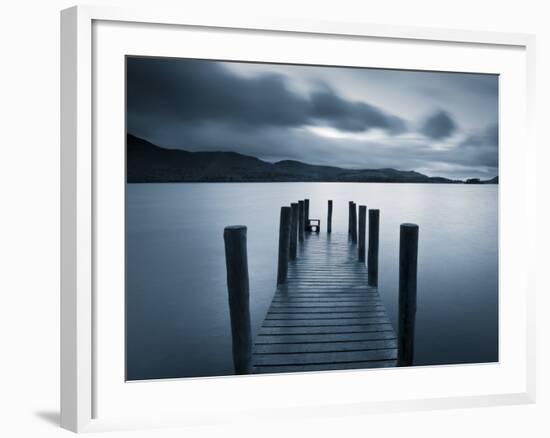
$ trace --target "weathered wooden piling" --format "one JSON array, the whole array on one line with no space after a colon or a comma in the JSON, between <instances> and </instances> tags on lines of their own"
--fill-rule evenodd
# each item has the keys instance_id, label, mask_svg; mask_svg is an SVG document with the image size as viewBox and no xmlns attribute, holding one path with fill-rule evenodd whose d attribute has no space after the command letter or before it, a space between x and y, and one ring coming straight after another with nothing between
<instances>
[{"instance_id":1,"label":"weathered wooden piling","mask_svg":"<svg viewBox=\"0 0 550 438\"><path fill-rule=\"evenodd\" d=\"M310 201L309 199L305 199L304 202L304 227L307 231L307 227L309 220L309 207Z\"/></svg>"},{"instance_id":2,"label":"weathered wooden piling","mask_svg":"<svg viewBox=\"0 0 550 438\"><path fill-rule=\"evenodd\" d=\"M372 286L378 286L378 273L379 251L379 223L380 211L377 209L369 209L369 229L367 269L368 271L368 284Z\"/></svg>"},{"instance_id":3,"label":"weathered wooden piling","mask_svg":"<svg viewBox=\"0 0 550 438\"><path fill-rule=\"evenodd\" d=\"M298 203L291 203L291 228L290 235L289 252L290 260L295 260L297 256L297 244L298 226L299 216L298 207Z\"/></svg>"},{"instance_id":4,"label":"weathered wooden piling","mask_svg":"<svg viewBox=\"0 0 550 438\"><path fill-rule=\"evenodd\" d=\"M352 221L351 238L353 243L357 243L357 207L355 202L352 202L352 213L351 217Z\"/></svg>"},{"instance_id":5,"label":"weathered wooden piling","mask_svg":"<svg viewBox=\"0 0 550 438\"><path fill-rule=\"evenodd\" d=\"M304 202L305 201L301 200L298 203L299 216L298 225L298 237L300 242L304 242L305 217L305 207Z\"/></svg>"},{"instance_id":6,"label":"weathered wooden piling","mask_svg":"<svg viewBox=\"0 0 550 438\"><path fill-rule=\"evenodd\" d=\"M280 219L279 242L277 285L285 282L287 278L288 268L291 222L291 207L283 206L281 208Z\"/></svg>"},{"instance_id":7,"label":"weathered wooden piling","mask_svg":"<svg viewBox=\"0 0 550 438\"><path fill-rule=\"evenodd\" d=\"M366 219L367 207L360 204L359 209L359 225L358 248L358 260L363 263L365 262L366 230Z\"/></svg>"},{"instance_id":8,"label":"weathered wooden piling","mask_svg":"<svg viewBox=\"0 0 550 438\"><path fill-rule=\"evenodd\" d=\"M352 235L351 234L352 226L352 207L353 201L349 201L348 204L348 234Z\"/></svg>"},{"instance_id":9,"label":"weathered wooden piling","mask_svg":"<svg viewBox=\"0 0 550 438\"><path fill-rule=\"evenodd\" d=\"M236 374L247 374L252 372L252 341L249 302L249 284L247 254L247 226L229 226L224 229L225 256L226 260L227 280L231 326L234 370Z\"/></svg>"},{"instance_id":10,"label":"weathered wooden piling","mask_svg":"<svg viewBox=\"0 0 550 438\"><path fill-rule=\"evenodd\" d=\"M415 319L416 311L417 277L418 241L419 227L415 224L405 223L400 226L399 280L399 305L398 328L398 355L397 366L409 366L413 365L414 353Z\"/></svg>"},{"instance_id":11,"label":"weathered wooden piling","mask_svg":"<svg viewBox=\"0 0 550 438\"><path fill-rule=\"evenodd\" d=\"M332 231L332 216L333 206L333 202L332 200L328 200L328 205L327 224L327 233L331 233Z\"/></svg>"}]
</instances>

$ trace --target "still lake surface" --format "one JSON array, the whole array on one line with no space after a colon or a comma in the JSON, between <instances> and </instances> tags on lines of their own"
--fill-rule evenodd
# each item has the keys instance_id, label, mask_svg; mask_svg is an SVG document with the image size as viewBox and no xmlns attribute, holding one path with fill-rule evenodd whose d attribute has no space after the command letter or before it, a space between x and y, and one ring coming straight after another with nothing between
<instances>
[{"instance_id":1,"label":"still lake surface","mask_svg":"<svg viewBox=\"0 0 550 438\"><path fill-rule=\"evenodd\" d=\"M427 365L490 362L498 360L498 185L470 185L335 183L169 183L165 184L127 184L127 376L129 380L226 375L233 374L223 237L224 226L240 224L248 226L248 252L252 330L256 334L273 297L276 280L279 217L280 207L305 198L310 198L310 218L321 218L322 232L326 232L327 199L334 201L333 232L347 232L349 200L380 210L380 239L379 290L393 325L397 330L399 223L411 222L419 224L418 293L415 356L415 365Z\"/></svg>"}]
</instances>

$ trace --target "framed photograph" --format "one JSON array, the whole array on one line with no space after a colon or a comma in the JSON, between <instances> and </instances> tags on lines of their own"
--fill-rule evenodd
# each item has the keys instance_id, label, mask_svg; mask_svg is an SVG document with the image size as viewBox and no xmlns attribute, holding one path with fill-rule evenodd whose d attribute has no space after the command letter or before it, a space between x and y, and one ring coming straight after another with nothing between
<instances>
[{"instance_id":1,"label":"framed photograph","mask_svg":"<svg viewBox=\"0 0 550 438\"><path fill-rule=\"evenodd\" d=\"M205 17L185 14L78 6L62 11L62 219L61 426L76 432L196 424L253 418L276 418L534 402L534 288L531 271L536 219L527 213L534 208L535 152L532 136L534 37L526 35L293 20Z\"/></svg>"}]
</instances>

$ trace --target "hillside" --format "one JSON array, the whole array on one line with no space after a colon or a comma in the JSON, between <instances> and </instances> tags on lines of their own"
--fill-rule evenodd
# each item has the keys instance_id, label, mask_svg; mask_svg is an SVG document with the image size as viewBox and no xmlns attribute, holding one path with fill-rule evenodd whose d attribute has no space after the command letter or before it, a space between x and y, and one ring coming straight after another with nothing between
<instances>
[{"instance_id":1,"label":"hillside","mask_svg":"<svg viewBox=\"0 0 550 438\"><path fill-rule=\"evenodd\" d=\"M382 169L345 169L337 167L313 165L297 161L289 160L270 163L254 157L231 152L191 152L182 150L162 148L128 133L127 138L127 183L162 182L386 182L391 183L404 182L427 183L459 183L463 182L440 177L430 177L414 171L402 171L390 168Z\"/></svg>"}]
</instances>

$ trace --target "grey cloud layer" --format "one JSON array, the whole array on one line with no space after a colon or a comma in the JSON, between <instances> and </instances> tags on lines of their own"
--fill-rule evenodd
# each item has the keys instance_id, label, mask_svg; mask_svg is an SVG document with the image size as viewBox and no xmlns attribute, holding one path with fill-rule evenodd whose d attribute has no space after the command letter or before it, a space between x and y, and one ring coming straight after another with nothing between
<instances>
[{"instance_id":1,"label":"grey cloud layer","mask_svg":"<svg viewBox=\"0 0 550 438\"><path fill-rule=\"evenodd\" d=\"M459 144L463 152L463 153L472 154L483 164L494 168L498 168L498 150L499 138L498 125L494 124L486 128L484 131L470 135Z\"/></svg>"},{"instance_id":2,"label":"grey cloud layer","mask_svg":"<svg viewBox=\"0 0 550 438\"><path fill-rule=\"evenodd\" d=\"M375 128L384 129L393 132L404 132L405 122L398 117L387 114L375 107L363 102L354 102L343 99L334 93L328 86L312 94L308 99L290 91L283 76L275 74L264 74L256 78L244 79L225 70L220 64L196 60L185 60L129 58L127 72L128 110L130 114L150 113L153 120L162 117L168 121L217 121L221 120L254 129L258 129L267 126L294 127L315 124L329 125L344 131L359 132Z\"/></svg>"},{"instance_id":3,"label":"grey cloud layer","mask_svg":"<svg viewBox=\"0 0 550 438\"><path fill-rule=\"evenodd\" d=\"M266 64L260 73L242 76L227 68L221 62L152 58L127 58L127 119L129 132L161 145L191 150L229 150L273 161L284 159L298 159L306 162L351 167L388 167L423 170L429 174L456 177L489 177L498 174L498 125L491 125L484 130L463 128L454 117L452 99L445 99L445 109L436 98L437 82L430 78L431 91L422 100L425 108L433 98L432 112L421 116L422 122L415 133L410 122L421 115L414 113L408 121L361 98L345 98L335 89L342 89L348 69L333 70L328 77L325 69L322 79L314 82L308 93L299 93L292 89L293 66L279 66L271 72ZM489 107L493 107L495 78L455 75L457 87L469 86L478 97L484 94ZM309 126L330 127L343 134L355 134L380 129L394 142L323 137L310 132ZM411 83L411 74L419 87L410 87L411 96L419 96L421 74L417 72L391 72L388 88L398 84L398 73L402 74L404 84ZM464 140L452 148L437 149L430 143L444 141L462 132ZM408 134L424 135L425 141L408 141L398 134ZM442 95L455 82L443 76ZM457 111L468 111L463 102L454 104ZM354 70L354 75L369 74L372 70ZM323 67L310 67L311 78ZM383 91L383 82L379 81L376 90L379 96ZM368 88L359 90L357 95L368 95ZM240 64L238 69L245 70L252 64Z\"/></svg>"}]
</instances>

